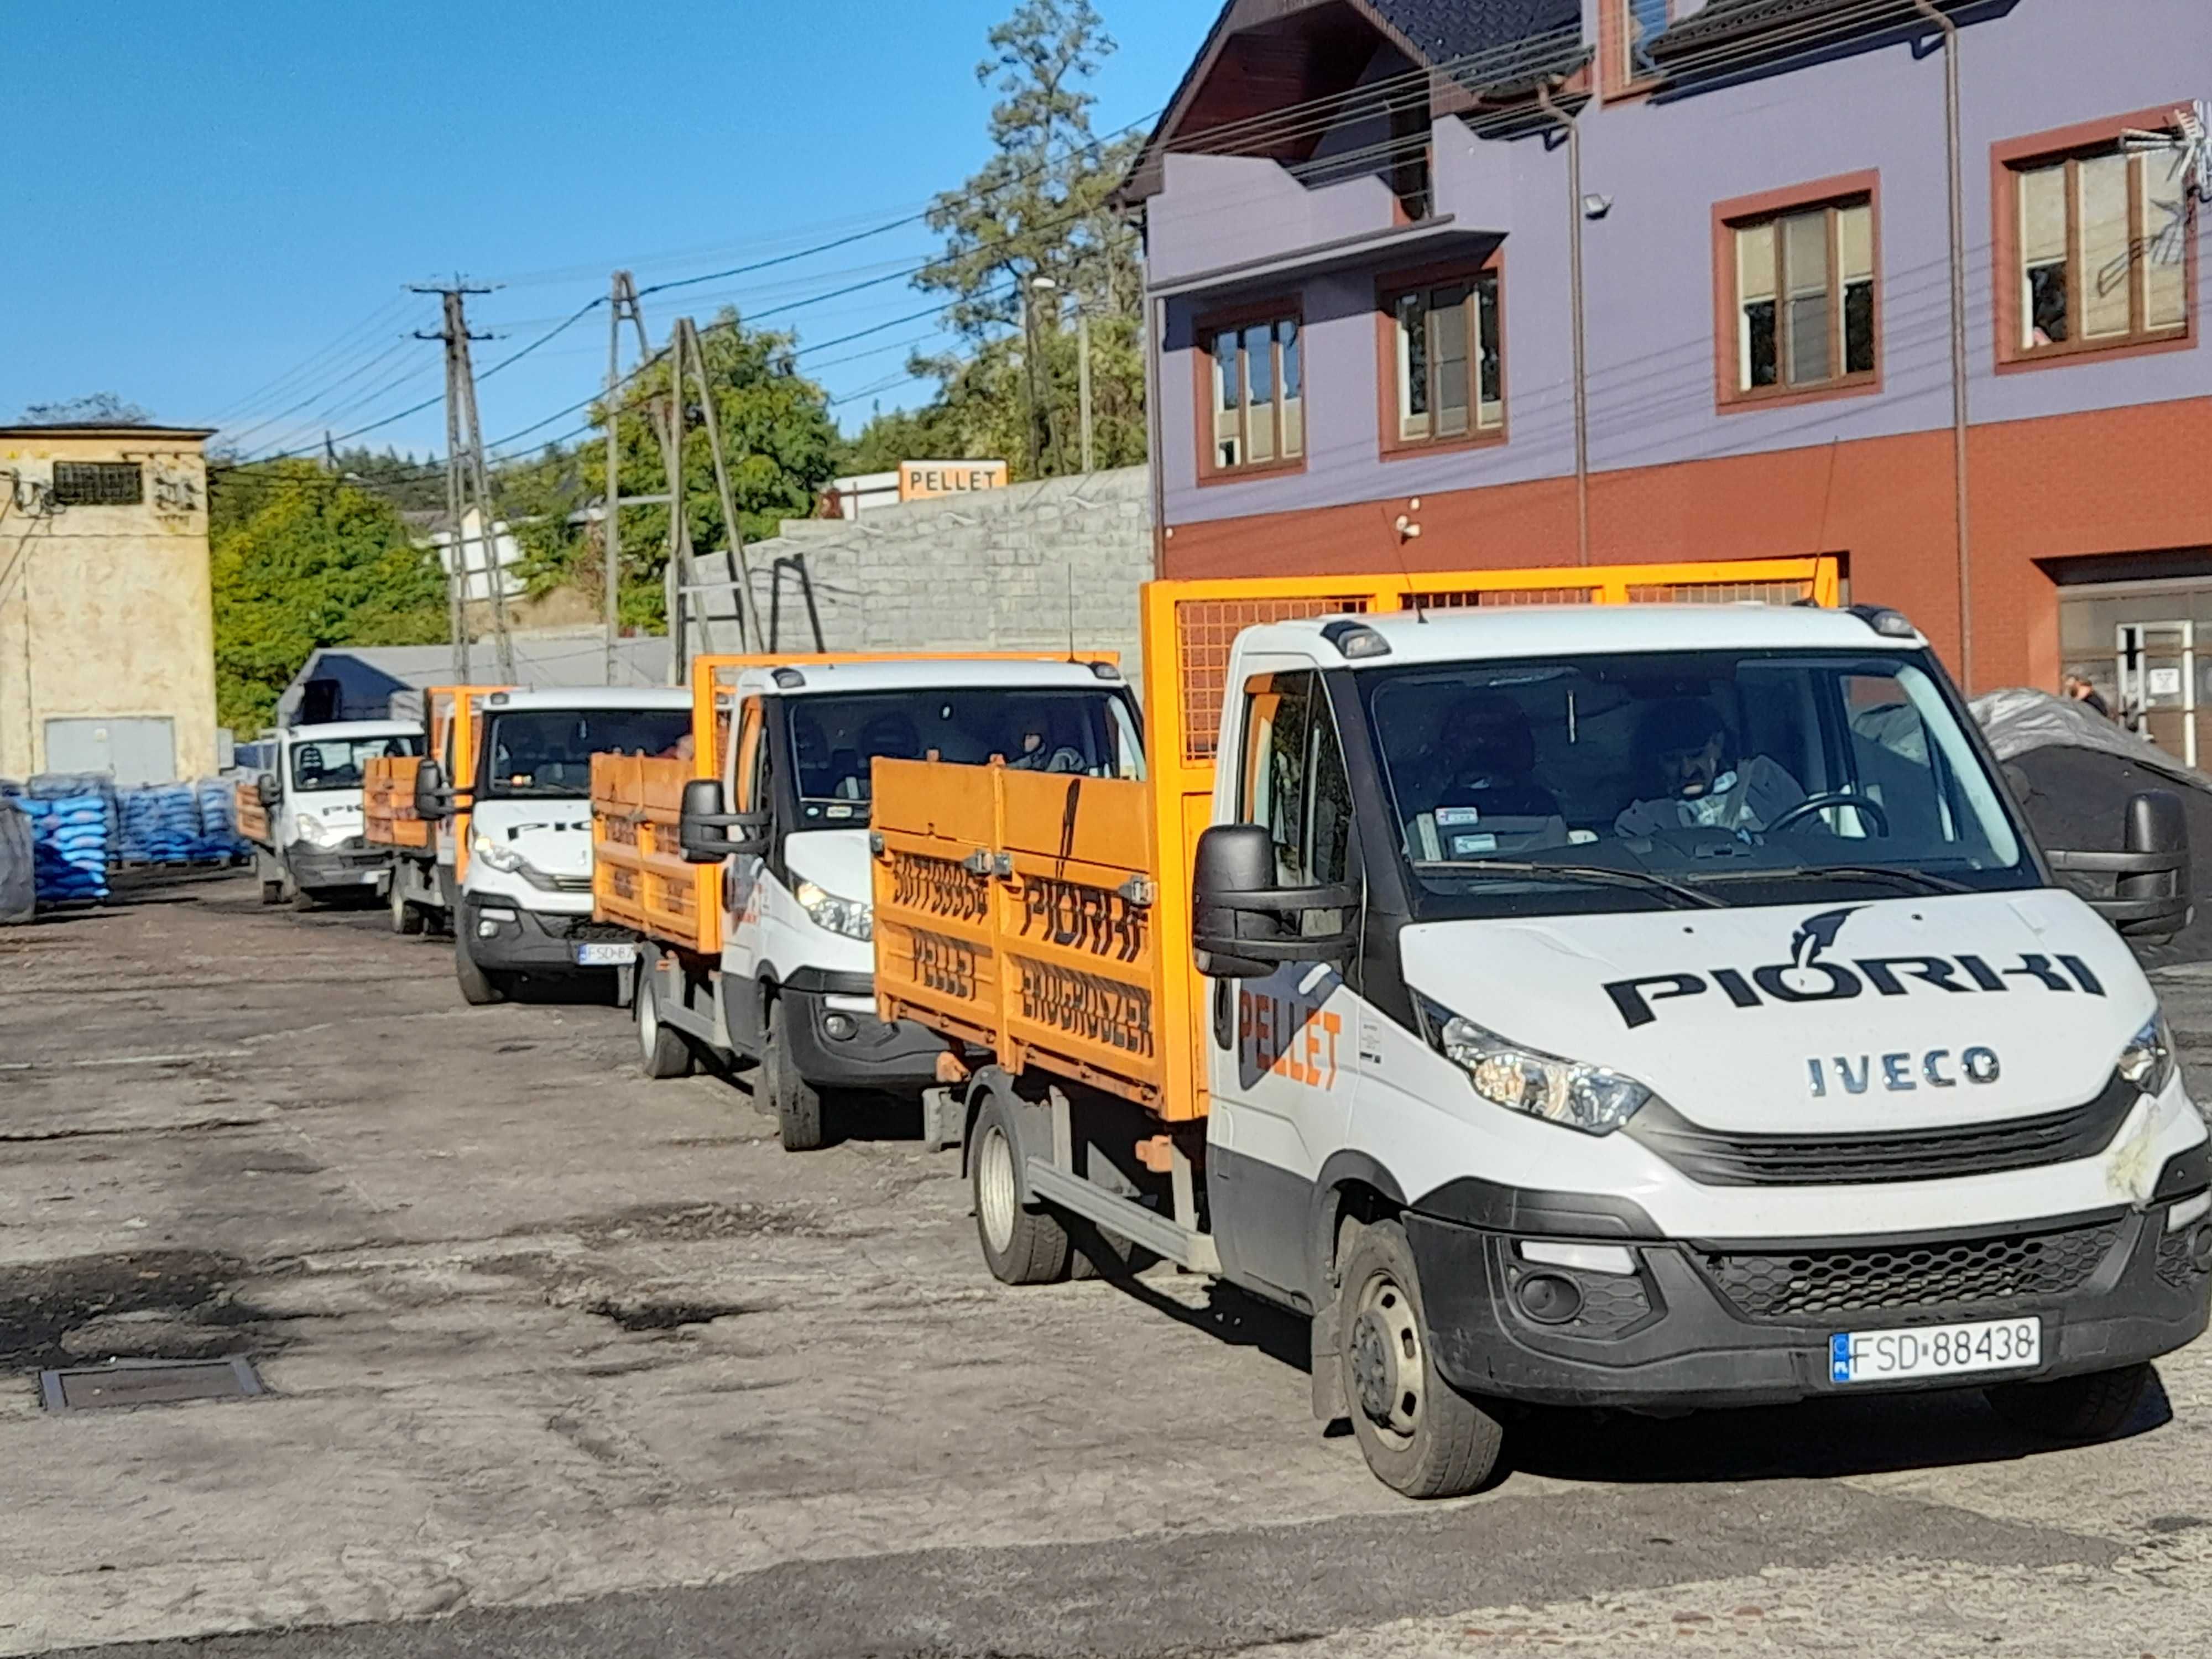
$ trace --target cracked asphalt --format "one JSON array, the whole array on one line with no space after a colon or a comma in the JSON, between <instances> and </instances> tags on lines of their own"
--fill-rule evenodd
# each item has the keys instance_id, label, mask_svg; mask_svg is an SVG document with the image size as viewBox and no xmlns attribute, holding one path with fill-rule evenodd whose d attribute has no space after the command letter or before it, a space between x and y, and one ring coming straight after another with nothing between
<instances>
[{"instance_id":1,"label":"cracked asphalt","mask_svg":"<svg viewBox=\"0 0 2212 1659\"><path fill-rule=\"evenodd\" d=\"M1550 1413L1520 1431L1506 1475L1477 1498L1425 1507L1395 1499L1310 1419L1298 1322L1186 1277L1011 1291L981 1269L954 1155L927 1154L894 1117L823 1153L787 1158L743 1089L712 1077L653 1085L636 1075L627 1018L590 1003L463 1007L444 945L392 937L380 912L264 911L250 883L179 884L103 910L0 933L0 1655L85 1649L227 1659L773 1656L1531 1655L2203 1656L2212 1641L2212 1342L2161 1363L2162 1390L2116 1441L2058 1452L2010 1435L1972 1394L1649 1421ZM270 1391L262 1399L56 1416L40 1407L36 1371L104 1358L252 1355ZM2212 1061L2212 969L2160 975L2189 1060Z\"/></svg>"}]
</instances>

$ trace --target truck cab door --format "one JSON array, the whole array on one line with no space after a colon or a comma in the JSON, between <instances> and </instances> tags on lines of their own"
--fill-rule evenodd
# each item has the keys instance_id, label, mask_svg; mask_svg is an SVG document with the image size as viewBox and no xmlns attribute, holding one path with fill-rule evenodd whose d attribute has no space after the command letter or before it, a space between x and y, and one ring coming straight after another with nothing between
<instances>
[{"instance_id":1,"label":"truck cab door","mask_svg":"<svg viewBox=\"0 0 2212 1659\"><path fill-rule=\"evenodd\" d=\"M748 994L760 963L765 854L732 854L721 866L723 972L731 994L727 1011L731 1033L739 1047L756 1051L760 1044L756 998ZM734 812L749 813L772 810L764 700L756 695L741 702L724 778L725 796ZM772 825L768 846L775 844Z\"/></svg>"},{"instance_id":2,"label":"truck cab door","mask_svg":"<svg viewBox=\"0 0 2212 1659\"><path fill-rule=\"evenodd\" d=\"M1207 1165L1212 1222L1225 1273L1302 1298L1310 1295L1314 1267L1310 1231L1316 1183L1324 1162L1346 1142L1357 1079L1357 997L1340 965L1318 960L1284 963L1262 978L1208 981L1206 1034L1211 1107ZM1215 822L1260 823L1271 831L1279 886L1358 884L1353 800L1326 686L1316 667L1289 659L1247 659L1235 664L1217 779ZM1316 932L1340 919L1322 915L1308 925Z\"/></svg>"}]
</instances>

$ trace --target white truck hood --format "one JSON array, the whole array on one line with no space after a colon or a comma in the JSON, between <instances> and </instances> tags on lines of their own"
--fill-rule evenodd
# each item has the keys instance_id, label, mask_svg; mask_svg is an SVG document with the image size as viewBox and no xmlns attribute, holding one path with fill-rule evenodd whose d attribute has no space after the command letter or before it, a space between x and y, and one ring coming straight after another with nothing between
<instances>
[{"instance_id":1,"label":"white truck hood","mask_svg":"<svg viewBox=\"0 0 2212 1659\"><path fill-rule=\"evenodd\" d=\"M480 799L471 809L471 835L520 854L532 867L549 876L588 883L592 872L592 814L587 799Z\"/></svg>"},{"instance_id":2,"label":"white truck hood","mask_svg":"<svg viewBox=\"0 0 2212 1659\"><path fill-rule=\"evenodd\" d=\"M363 827L363 792L359 788L346 790L294 791L285 800L295 824L302 815L313 815L331 830L347 837L362 834Z\"/></svg>"},{"instance_id":3,"label":"white truck hood","mask_svg":"<svg viewBox=\"0 0 2212 1659\"><path fill-rule=\"evenodd\" d=\"M1422 923L1401 933L1405 979L1416 993L1517 1043L1635 1076L1684 1116L1717 1130L1765 1133L1881 1131L1994 1121L2077 1107L2106 1085L2121 1048L2155 1012L2155 998L2124 942L2075 895L2048 890L1824 904Z\"/></svg>"},{"instance_id":4,"label":"white truck hood","mask_svg":"<svg viewBox=\"0 0 2212 1659\"><path fill-rule=\"evenodd\" d=\"M784 853L787 866L794 879L811 880L833 895L866 902L872 902L872 866L868 830L855 829L795 831L786 837Z\"/></svg>"}]
</instances>

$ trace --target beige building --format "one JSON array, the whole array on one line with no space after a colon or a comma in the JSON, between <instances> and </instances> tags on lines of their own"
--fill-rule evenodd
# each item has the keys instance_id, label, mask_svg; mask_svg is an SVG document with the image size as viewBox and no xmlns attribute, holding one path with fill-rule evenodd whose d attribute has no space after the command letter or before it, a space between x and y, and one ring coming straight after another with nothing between
<instances>
[{"instance_id":1,"label":"beige building","mask_svg":"<svg viewBox=\"0 0 2212 1659\"><path fill-rule=\"evenodd\" d=\"M124 784L209 775L217 769L204 430L143 426L0 427L0 775L21 778L41 771L110 771Z\"/></svg>"}]
</instances>

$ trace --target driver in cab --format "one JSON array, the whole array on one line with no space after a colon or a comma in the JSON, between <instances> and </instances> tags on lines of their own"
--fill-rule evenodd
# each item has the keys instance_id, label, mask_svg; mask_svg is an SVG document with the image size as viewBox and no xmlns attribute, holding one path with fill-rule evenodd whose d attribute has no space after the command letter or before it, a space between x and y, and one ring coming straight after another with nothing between
<instances>
[{"instance_id":1,"label":"driver in cab","mask_svg":"<svg viewBox=\"0 0 2212 1659\"><path fill-rule=\"evenodd\" d=\"M1657 833L1684 829L1717 829L1746 839L1767 829L1808 798L1804 790L1784 766L1761 754L1739 760L1725 718L1711 703L1699 698L1678 698L1657 704L1646 713L1638 729L1638 750L1650 769L1656 793L1632 803L1615 819L1615 834L1625 838L1647 839Z\"/></svg>"}]
</instances>

